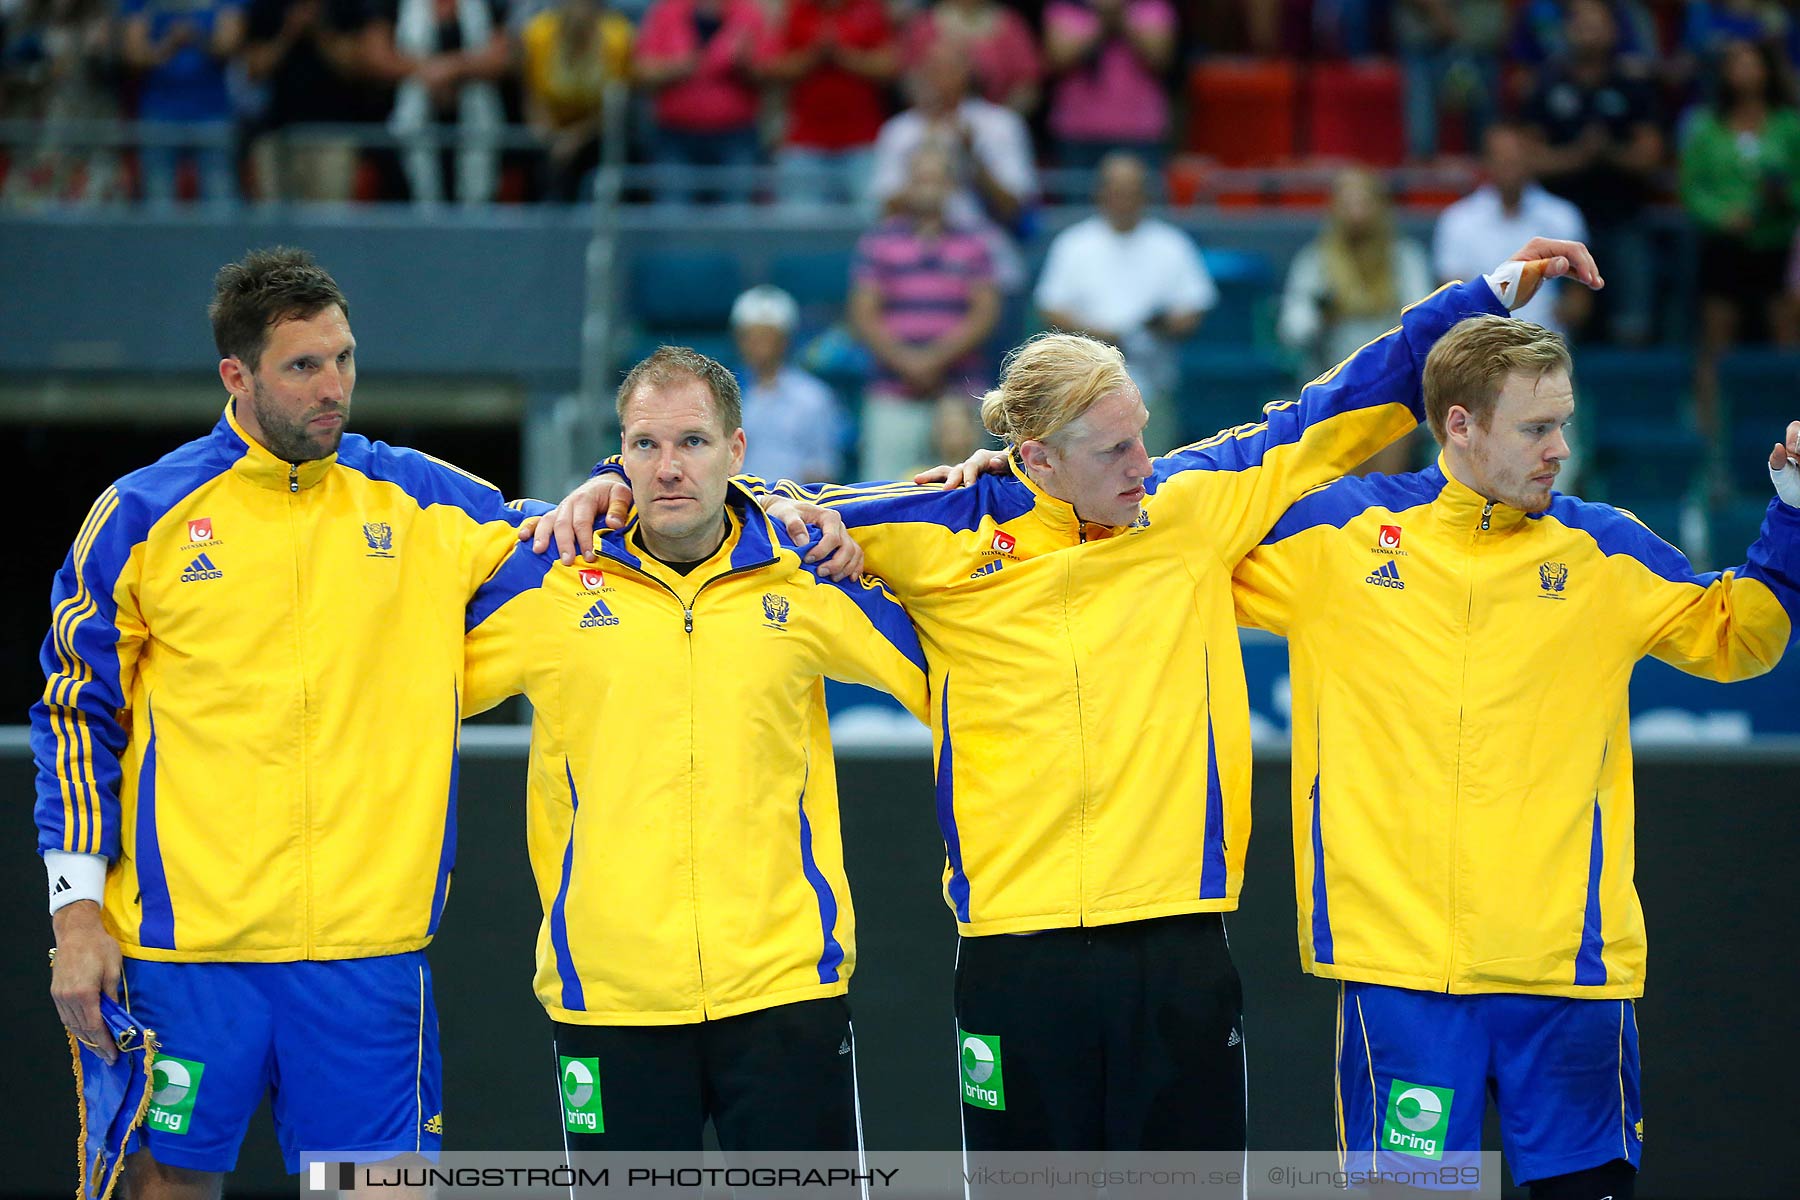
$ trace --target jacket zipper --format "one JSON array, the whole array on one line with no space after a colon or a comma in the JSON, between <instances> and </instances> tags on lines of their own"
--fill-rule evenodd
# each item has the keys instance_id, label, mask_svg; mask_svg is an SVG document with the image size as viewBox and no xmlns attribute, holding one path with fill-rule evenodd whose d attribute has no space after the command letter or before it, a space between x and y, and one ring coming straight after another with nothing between
<instances>
[{"instance_id":1,"label":"jacket zipper","mask_svg":"<svg viewBox=\"0 0 1800 1200\"><path fill-rule=\"evenodd\" d=\"M1453 803L1449 863L1449 911L1450 927L1443 990L1448 993L1453 980L1456 951L1458 916L1457 901L1460 846L1461 778L1466 706L1459 701L1457 732L1457 760L1452 796ZM1458 697L1466 697L1468 684L1468 666L1475 582L1476 562L1475 546L1480 533L1489 531L1495 501L1489 500L1484 504L1477 532L1471 535L1467 560L1467 597L1462 635L1463 665Z\"/></svg>"},{"instance_id":2,"label":"jacket zipper","mask_svg":"<svg viewBox=\"0 0 1800 1200\"><path fill-rule=\"evenodd\" d=\"M704 1012L706 991L699 913L699 890L697 864L697 849L694 842L695 820L695 797L693 783L696 771L694 751L696 740L693 709L690 702L689 750L690 805L688 827L689 838L690 890L693 900L693 918L695 933L696 968L699 979ZM682 608L688 644L690 688L695 675L695 665L692 638L694 623L694 609L701 594L714 583L733 576L761 570L780 561L777 556L709 577L696 591L692 602L683 602L679 594L664 581L645 571L633 568L611 555L604 555L665 590Z\"/></svg>"},{"instance_id":3,"label":"jacket zipper","mask_svg":"<svg viewBox=\"0 0 1800 1200\"><path fill-rule=\"evenodd\" d=\"M312 710L303 632L296 632L296 654L298 659L302 702L300 729L301 747L301 848L304 885L302 889L302 911L305 957L310 959L313 953L312 892L314 881L311 858L312 847L310 729ZM300 561L297 504L299 466L290 463L289 492L290 551L292 555L297 616L303 611L303 577Z\"/></svg>"}]
</instances>

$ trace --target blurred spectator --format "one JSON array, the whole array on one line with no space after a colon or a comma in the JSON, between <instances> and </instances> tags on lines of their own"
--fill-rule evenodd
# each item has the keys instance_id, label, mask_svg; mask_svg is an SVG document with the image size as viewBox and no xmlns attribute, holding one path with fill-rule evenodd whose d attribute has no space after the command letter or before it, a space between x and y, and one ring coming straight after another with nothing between
<instances>
[{"instance_id":1,"label":"blurred spectator","mask_svg":"<svg viewBox=\"0 0 1800 1200\"><path fill-rule=\"evenodd\" d=\"M1415 160L1431 160L1438 152L1442 110L1460 111L1465 117L1468 146L1478 146L1492 118L1499 89L1499 53L1506 34L1507 12L1505 0L1398 0L1393 12L1394 36L1405 77L1405 122L1408 154Z\"/></svg>"},{"instance_id":2,"label":"blurred spectator","mask_svg":"<svg viewBox=\"0 0 1800 1200\"><path fill-rule=\"evenodd\" d=\"M1526 133L1516 125L1491 126L1484 140L1483 164L1486 181L1475 191L1445 208L1434 230L1432 260L1437 280L1471 279L1491 269L1493 263L1506 261L1517 248L1536 236L1587 242L1587 227L1579 211L1571 202L1553 195L1536 182L1531 172L1532 150ZM1582 287L1566 287L1561 280L1546 283L1531 300L1513 315L1563 333L1581 324L1587 313L1589 292Z\"/></svg>"},{"instance_id":3,"label":"blurred spectator","mask_svg":"<svg viewBox=\"0 0 1800 1200\"><path fill-rule=\"evenodd\" d=\"M178 164L184 160L193 161L202 197L218 205L235 202L238 191L229 136L234 109L227 90L226 65L240 47L245 27L243 8L239 0L121 0L119 10L124 22L124 59L129 66L142 73L138 118L152 126L139 154L144 199L159 208L175 203ZM185 132L194 138L187 146L180 143Z\"/></svg>"},{"instance_id":4,"label":"blurred spectator","mask_svg":"<svg viewBox=\"0 0 1800 1200\"><path fill-rule=\"evenodd\" d=\"M939 426L954 427L955 419L936 415L941 404L968 407L985 388L989 373L978 351L995 327L1001 303L986 239L948 215L955 182L949 156L936 145L917 149L893 215L860 240L853 268L849 314L854 331L874 355L877 369L864 400L861 423L861 471L874 479L909 479L916 470L937 460Z\"/></svg>"},{"instance_id":5,"label":"blurred spectator","mask_svg":"<svg viewBox=\"0 0 1800 1200\"><path fill-rule=\"evenodd\" d=\"M6 178L5 197L18 205L43 202L76 203L123 198L124 180L117 152L108 148L88 148L69 144L67 122L119 117L113 73L116 68L112 23L104 0L28 0L7 14L0 36L0 116L37 122L37 144L22 144Z\"/></svg>"},{"instance_id":6,"label":"blurred spectator","mask_svg":"<svg viewBox=\"0 0 1800 1200\"><path fill-rule=\"evenodd\" d=\"M873 145L887 114L886 88L899 73L899 47L881 0L790 0L785 17L773 24L763 55L764 72L771 80L788 85L786 135L777 159L782 199L805 203L858 201L866 194L873 165Z\"/></svg>"},{"instance_id":7,"label":"blurred spectator","mask_svg":"<svg viewBox=\"0 0 1800 1200\"><path fill-rule=\"evenodd\" d=\"M352 195L358 151L354 140L322 138L295 127L315 123L353 123L371 118L371 96L359 77L359 44L370 17L366 0L249 0L243 65L250 82L266 85L267 105L251 132L253 163L265 199L344 202Z\"/></svg>"},{"instance_id":8,"label":"blurred spectator","mask_svg":"<svg viewBox=\"0 0 1800 1200\"><path fill-rule=\"evenodd\" d=\"M1052 241L1034 298L1044 322L1061 330L1085 333L1117 345L1125 354L1129 371L1150 413L1144 438L1150 453L1161 454L1177 444L1182 432L1175 397L1177 343L1191 336L1218 299L1217 290L1192 240L1174 225L1144 215L1147 197L1145 164L1129 154L1113 153L1101 163L1096 198L1097 213L1065 229Z\"/></svg>"},{"instance_id":9,"label":"blurred spectator","mask_svg":"<svg viewBox=\"0 0 1800 1200\"><path fill-rule=\"evenodd\" d=\"M800 482L824 482L842 478L843 417L837 399L823 381L787 363L787 353L798 318L798 306L787 292L767 284L749 289L737 298L731 312L731 324L743 368L742 422L747 438L745 472L769 480L788 479Z\"/></svg>"},{"instance_id":10,"label":"blurred spectator","mask_svg":"<svg viewBox=\"0 0 1800 1200\"><path fill-rule=\"evenodd\" d=\"M1019 13L996 0L937 0L930 8L914 17L905 29L904 58L909 69L924 63L936 46L948 44L960 47L968 59L979 94L988 101L1005 106L1025 117L1031 115L1038 106L1043 65L1032 29Z\"/></svg>"},{"instance_id":11,"label":"blurred spectator","mask_svg":"<svg viewBox=\"0 0 1800 1200\"><path fill-rule=\"evenodd\" d=\"M1299 251L1290 267L1283 294L1277 332L1283 344L1301 353L1304 377L1313 378L1396 325L1402 307L1433 290L1425 252L1416 242L1395 233L1387 200L1378 177L1359 167L1341 172L1335 180L1329 217L1320 236Z\"/></svg>"},{"instance_id":12,"label":"blurred spectator","mask_svg":"<svg viewBox=\"0 0 1800 1200\"><path fill-rule=\"evenodd\" d=\"M636 50L635 77L654 95L651 158L663 170L662 198L682 203L694 198L693 176L682 168L717 166L747 169L756 165L759 146L757 120L760 100L755 56L763 37L763 10L755 0L655 0L646 14ZM749 196L747 181L739 180L725 190L735 199Z\"/></svg>"},{"instance_id":13,"label":"blurred spectator","mask_svg":"<svg viewBox=\"0 0 1800 1200\"><path fill-rule=\"evenodd\" d=\"M1570 52L1568 18L1573 0L1524 0L1514 4L1515 15L1506 55L1510 65L1525 70L1534 91L1540 69ZM1601 0L1612 17L1617 34L1619 54L1641 69L1657 56L1659 51L1655 22L1637 0Z\"/></svg>"},{"instance_id":14,"label":"blurred spectator","mask_svg":"<svg viewBox=\"0 0 1800 1200\"><path fill-rule=\"evenodd\" d=\"M967 57L957 45L940 43L908 78L915 105L885 122L877 139L870 198L884 206L895 200L907 184L909 168L919 149L929 144L947 157L952 166L954 186L947 201L947 220L961 228L981 230L988 241L1000 285L1010 293L1023 285L1023 261L1011 234L1037 193L1037 183L1029 130L1017 112L970 95Z\"/></svg>"},{"instance_id":15,"label":"blurred spectator","mask_svg":"<svg viewBox=\"0 0 1800 1200\"><path fill-rule=\"evenodd\" d=\"M1800 124L1783 66L1769 44L1740 40L1725 43L1718 56L1713 100L1694 115L1681 150L1681 200L1701 232L1700 312L1701 323L1695 394L1702 429L1718 432L1717 359L1749 327L1753 338L1762 333L1787 346L1800 340L1792 305L1783 294L1786 260L1800 220Z\"/></svg>"},{"instance_id":16,"label":"blurred spectator","mask_svg":"<svg viewBox=\"0 0 1800 1200\"><path fill-rule=\"evenodd\" d=\"M413 201L433 206L453 197L464 205L485 204L493 198L498 179L498 136L506 121L498 82L511 70L512 58L501 0L374 0L377 10L364 35L364 62L378 77L397 86L389 129L404 142L402 162ZM451 139L451 145L439 148L440 127Z\"/></svg>"},{"instance_id":17,"label":"blurred spectator","mask_svg":"<svg viewBox=\"0 0 1800 1200\"><path fill-rule=\"evenodd\" d=\"M1643 215L1664 150L1653 95L1645 81L1627 68L1620 52L1616 24L1609 6L1600 0L1570 0L1564 33L1568 53L1551 66L1528 106L1528 120L1541 143L1536 156L1544 186L1577 204L1589 226L1596 258L1603 265L1608 287L1597 298L1602 311L1610 315L1610 336L1623 343L1643 344L1651 334L1652 261L1649 229Z\"/></svg>"},{"instance_id":18,"label":"blurred spectator","mask_svg":"<svg viewBox=\"0 0 1800 1200\"><path fill-rule=\"evenodd\" d=\"M629 80L632 30L628 19L606 8L603 0L564 0L556 6L536 14L525 26L522 38L524 103L527 122L545 145L546 169L543 191L546 199L565 204L587 197L586 179L598 167L605 90L609 83Z\"/></svg>"},{"instance_id":19,"label":"blurred spectator","mask_svg":"<svg viewBox=\"0 0 1800 1200\"><path fill-rule=\"evenodd\" d=\"M1158 167L1166 155L1169 103L1164 80L1174 59L1177 30L1176 12L1166 0L1052 0L1045 10L1046 54L1054 81L1049 126L1056 139L1058 163L1065 168L1092 169L1112 150L1129 150Z\"/></svg>"}]
</instances>

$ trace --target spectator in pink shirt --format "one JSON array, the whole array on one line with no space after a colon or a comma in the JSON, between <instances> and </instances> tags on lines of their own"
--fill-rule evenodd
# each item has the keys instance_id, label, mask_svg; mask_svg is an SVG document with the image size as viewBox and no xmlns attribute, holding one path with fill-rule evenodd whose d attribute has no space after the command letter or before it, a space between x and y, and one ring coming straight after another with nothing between
<instances>
[{"instance_id":1,"label":"spectator in pink shirt","mask_svg":"<svg viewBox=\"0 0 1800 1200\"><path fill-rule=\"evenodd\" d=\"M960 45L970 62L980 97L1029 117L1038 107L1044 67L1033 31L1019 13L994 0L940 0L912 19L904 34L904 60L909 69L920 64L941 41Z\"/></svg>"},{"instance_id":2,"label":"spectator in pink shirt","mask_svg":"<svg viewBox=\"0 0 1800 1200\"><path fill-rule=\"evenodd\" d=\"M853 329L873 355L877 368L864 399L861 427L861 471L876 479L910 479L914 472L937 461L935 442L941 430L970 425L939 408L970 410L992 377L980 351L996 324L1001 304L988 244L977 230L955 224L945 210L956 181L950 156L939 146L923 145L912 155L905 189L896 199L893 215L860 239L853 267L849 315Z\"/></svg>"},{"instance_id":3,"label":"spectator in pink shirt","mask_svg":"<svg viewBox=\"0 0 1800 1200\"><path fill-rule=\"evenodd\" d=\"M1155 168L1165 159L1169 105L1163 80L1173 60L1176 42L1176 13L1167 0L1051 0L1045 11L1046 49L1053 85L1049 126L1055 138L1059 164L1066 168L1093 169L1110 151L1125 150Z\"/></svg>"},{"instance_id":4,"label":"spectator in pink shirt","mask_svg":"<svg viewBox=\"0 0 1800 1200\"><path fill-rule=\"evenodd\" d=\"M898 43L881 0L789 0L785 16L770 23L761 59L766 78L788 85L786 136L777 158L782 199L805 203L859 200L867 187L873 163L873 144L888 113L886 91L899 72Z\"/></svg>"},{"instance_id":5,"label":"spectator in pink shirt","mask_svg":"<svg viewBox=\"0 0 1800 1200\"><path fill-rule=\"evenodd\" d=\"M763 37L763 12L755 0L655 0L645 15L636 50L634 68L637 82L654 94L651 160L664 169L659 191L665 200L686 201L694 196L693 178L682 169L698 166L752 167L757 163L759 93L755 59ZM748 180L737 180L725 190L735 199L749 194Z\"/></svg>"}]
</instances>

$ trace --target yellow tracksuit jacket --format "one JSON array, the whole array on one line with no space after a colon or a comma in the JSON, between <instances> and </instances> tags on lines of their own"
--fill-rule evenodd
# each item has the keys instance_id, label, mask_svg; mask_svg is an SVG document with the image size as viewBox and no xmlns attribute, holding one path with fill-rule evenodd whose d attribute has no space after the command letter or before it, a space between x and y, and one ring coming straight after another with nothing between
<instances>
[{"instance_id":1,"label":"yellow tracksuit jacket","mask_svg":"<svg viewBox=\"0 0 1800 1200\"><path fill-rule=\"evenodd\" d=\"M1466 314L1506 312L1483 280L1446 287L1407 310L1401 325L1263 416L1156 460L1139 520L1127 529L1084 526L1070 506L1043 493L1019 473L950 492L904 485L781 487L836 509L917 625L929 661L939 823L948 849L943 893L966 936L1112 923L1237 907L1250 824L1250 716L1231 594L1231 573L1292 502L1414 428L1423 411L1419 382L1424 357L1441 334Z\"/></svg>"},{"instance_id":2,"label":"yellow tracksuit jacket","mask_svg":"<svg viewBox=\"0 0 1800 1200\"><path fill-rule=\"evenodd\" d=\"M855 964L854 918L843 866L835 777L821 675L889 690L919 715L927 703L923 653L905 613L875 580L840 585L820 578L745 492L733 488L730 536L713 556L684 577L643 552L634 522L600 539L598 562L565 567L522 546L470 606L467 647L469 703L476 711L522 690L535 706L528 789L528 846L544 916L537 942L536 994L554 1020L580 1025L652 1025L697 1022L845 992Z\"/></svg>"},{"instance_id":3,"label":"yellow tracksuit jacket","mask_svg":"<svg viewBox=\"0 0 1800 1200\"><path fill-rule=\"evenodd\" d=\"M31 713L39 848L107 856L104 920L127 956L154 960L265 962L374 956L422 948L437 929L453 869L464 612L473 594L513 548L517 516L490 485L427 456L347 434L333 458L291 466L247 437L229 408L212 433L121 479L98 498L53 586L53 626L41 652L48 686Z\"/></svg>"},{"instance_id":4,"label":"yellow tracksuit jacket","mask_svg":"<svg viewBox=\"0 0 1800 1200\"><path fill-rule=\"evenodd\" d=\"M1800 511L1775 501L1744 567L1698 575L1680 553L1622 511L1557 494L1547 512L1529 515L1485 500L1451 476L1442 462L1423 473L1336 481L1300 500L1237 569L1235 590L1242 619L1289 637L1293 690L1293 817L1299 940L1304 969L1328 978L1455 993L1509 992L1592 998L1641 996L1646 962L1644 921L1634 885L1634 809L1627 684L1636 661L1649 654L1697 675L1732 681L1766 672L1780 659L1800 616Z\"/></svg>"}]
</instances>

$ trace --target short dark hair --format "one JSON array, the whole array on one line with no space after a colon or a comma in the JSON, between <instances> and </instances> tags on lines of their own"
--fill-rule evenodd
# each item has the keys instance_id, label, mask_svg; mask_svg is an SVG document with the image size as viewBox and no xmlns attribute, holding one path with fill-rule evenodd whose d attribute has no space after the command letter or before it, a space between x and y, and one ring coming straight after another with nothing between
<instances>
[{"instance_id":1,"label":"short dark hair","mask_svg":"<svg viewBox=\"0 0 1800 1200\"><path fill-rule=\"evenodd\" d=\"M720 418L727 435L741 427L741 393L739 384L733 373L717 361L689 347L665 344L635 365L625 377L616 394L616 412L623 427L627 402L642 388L662 388L683 379L696 379L707 387L712 397L714 412Z\"/></svg>"},{"instance_id":2,"label":"short dark hair","mask_svg":"<svg viewBox=\"0 0 1800 1200\"><path fill-rule=\"evenodd\" d=\"M348 318L350 308L339 286L306 249L279 246L252 251L241 260L222 267L215 276L214 297L208 309L216 346L221 357L236 357L255 372L272 326L288 320L306 320L334 305Z\"/></svg>"}]
</instances>

